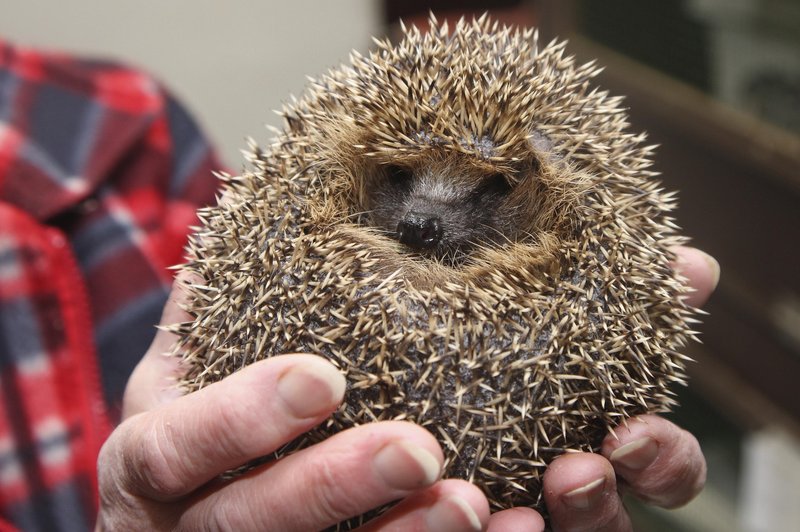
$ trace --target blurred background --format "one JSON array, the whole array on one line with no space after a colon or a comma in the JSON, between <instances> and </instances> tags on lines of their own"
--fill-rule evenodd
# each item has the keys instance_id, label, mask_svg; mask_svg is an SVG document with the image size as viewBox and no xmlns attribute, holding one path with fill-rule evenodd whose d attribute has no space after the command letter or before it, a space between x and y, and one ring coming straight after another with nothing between
<instances>
[{"instance_id":1,"label":"blurred background","mask_svg":"<svg viewBox=\"0 0 800 532\"><path fill-rule=\"evenodd\" d=\"M372 35L396 34L398 18L424 25L430 8L442 19L488 11L507 24L539 26L545 40L557 35L570 40L570 50L582 60L596 58L607 67L597 83L617 94L626 94L633 130L648 130L651 142L660 144L656 164L668 189L680 190L679 222L694 243L720 260L723 274L701 329L703 344L691 346L691 387L679 391L681 406L671 417L698 436L709 462L709 483L702 495L686 507L669 513L628 501L638 531L797 531L800 518L800 252L800 0L566 0L444 1L340 0L336 2L295 2L183 0L138 2L3 0L0 10L0 35L16 43L120 60L152 72L188 105L234 171L240 167L240 151L249 135L262 143L271 137L264 124L281 125L272 111L304 88L306 74L316 75L346 60L351 49L369 50Z\"/></svg>"}]
</instances>

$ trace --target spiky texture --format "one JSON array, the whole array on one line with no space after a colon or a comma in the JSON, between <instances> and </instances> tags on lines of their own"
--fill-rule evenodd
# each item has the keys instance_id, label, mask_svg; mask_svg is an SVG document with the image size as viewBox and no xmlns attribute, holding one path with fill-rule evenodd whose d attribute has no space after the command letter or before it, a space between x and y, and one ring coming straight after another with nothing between
<instances>
[{"instance_id":1,"label":"spiky texture","mask_svg":"<svg viewBox=\"0 0 800 532\"><path fill-rule=\"evenodd\" d=\"M434 21L426 35L411 27L397 47L381 40L368 58L354 53L351 62L312 82L307 95L285 107L285 129L267 149L252 149L252 172L227 178L223 205L201 211L202 227L192 240L186 268L203 281L191 286L193 322L179 326L180 350L189 367L184 383L189 391L204 387L259 359L288 352L316 352L330 359L348 377L347 403L325 424L280 450L286 454L354 425L377 420L404 419L418 423L439 437L447 453L446 475L472 480L484 489L494 508L541 504L540 485L545 464L565 450L595 451L608 431L629 416L666 410L674 403L668 385L684 380L684 359L677 351L691 335L692 311L680 300L685 288L670 266L670 247L683 242L669 216L674 200L652 177L649 146L643 145L644 135L629 133L620 100L589 85L599 70L592 63L580 66L564 54L564 42L539 47L536 32L499 28L486 18L459 24L452 33ZM372 180L386 164L457 168L470 172L501 173L514 183L513 210L525 236L502 246L475 250L468 262L456 268L410 254L399 243L370 227L366 204Z\"/></svg>"}]
</instances>

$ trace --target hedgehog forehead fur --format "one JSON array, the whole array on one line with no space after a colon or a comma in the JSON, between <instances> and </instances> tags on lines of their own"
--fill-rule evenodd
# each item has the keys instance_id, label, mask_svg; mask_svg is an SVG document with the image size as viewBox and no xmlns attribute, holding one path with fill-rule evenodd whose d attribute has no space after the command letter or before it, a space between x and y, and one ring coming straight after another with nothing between
<instances>
[{"instance_id":1,"label":"hedgehog forehead fur","mask_svg":"<svg viewBox=\"0 0 800 532\"><path fill-rule=\"evenodd\" d=\"M306 159L316 165L318 173L326 176L326 187L314 212L316 224L337 224L371 210L370 195L381 166L395 164L415 168L449 167L449 176L456 179L464 175L501 175L516 187L502 207L505 225L514 228L513 240L524 234L532 243L545 238L579 218L574 201L585 191L584 172L642 173L649 164L649 148L638 145L642 137L623 132L625 118L618 99L590 89L589 81L600 70L591 64L576 66L573 59L564 56L564 43L553 44L539 51L535 32L487 27L488 20L462 25L450 36L446 23L425 34L412 27L396 48L387 41L377 41L378 49L365 58L354 52L351 65L334 71L312 83L308 96L284 112L288 127L286 139L296 148L304 146Z\"/></svg>"},{"instance_id":2,"label":"hedgehog forehead fur","mask_svg":"<svg viewBox=\"0 0 800 532\"><path fill-rule=\"evenodd\" d=\"M642 144L645 135L629 133L620 100L589 85L599 69L592 64L577 65L558 41L540 48L536 32L500 28L486 17L458 24L452 33L434 20L427 34L411 27L396 47L383 40L368 57L354 53L350 62L313 82L307 94L284 109L285 129L270 146L251 150L252 170L237 177L224 176L226 202L201 211L201 228L190 241L187 269L201 280L189 287L191 322L178 325L179 351L187 362L186 390L199 389L255 361L285 352L315 352L332 360L348 377L347 402L327 423L281 449L279 456L323 439L335 431L373 420L408 419L438 435L447 453L445 474L475 481L485 490L494 508L541 504L541 475L546 462L567 449L596 450L608 430L630 415L667 409L674 403L668 385L684 381L684 358L677 352L692 335L692 311L681 301L685 288L670 266L672 246L683 243L669 215L675 204L649 171L651 148ZM461 187L475 186L488 176L501 176L511 188L497 209L514 236L496 245L478 246L460 268L418 257L370 223L371 196L393 166L450 177Z\"/></svg>"}]
</instances>

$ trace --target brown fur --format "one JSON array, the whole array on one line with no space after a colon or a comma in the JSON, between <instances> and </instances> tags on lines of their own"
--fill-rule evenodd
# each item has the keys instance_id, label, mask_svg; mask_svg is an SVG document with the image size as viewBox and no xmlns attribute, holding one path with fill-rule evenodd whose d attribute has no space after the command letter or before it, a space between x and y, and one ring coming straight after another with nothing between
<instances>
[{"instance_id":1,"label":"brown fur","mask_svg":"<svg viewBox=\"0 0 800 532\"><path fill-rule=\"evenodd\" d=\"M629 415L668 409L673 401L668 385L684 381L683 359L677 351L689 337L692 312L680 299L685 289L670 267L670 247L681 242L669 214L675 205L649 172L651 147L641 145L645 135L629 133L619 100L589 87L597 67L576 65L559 42L540 49L534 32L499 28L486 18L457 26L453 34L435 22L427 35L411 27L397 47L384 42L367 58L354 53L352 62L313 82L306 96L285 109L286 128L270 147L252 150L252 173L227 178L226 204L201 212L202 228L191 244L188 269L203 279L204 286L192 286L191 321L176 328L188 369L184 383L187 390L199 389L258 359L286 352L311 351L327 357L348 376L347 402L329 422L280 450L277 457L359 423L385 419L409 419L438 434L447 452L446 476L461 476L483 487L494 508L541 504L540 483L545 464L566 449L595 450L608 430ZM507 238L469 251L469 260L455 266L415 254L369 221L375 185L388 165L400 165L462 180L452 185L469 187L498 172L512 182L512 190L497 206Z\"/></svg>"}]
</instances>

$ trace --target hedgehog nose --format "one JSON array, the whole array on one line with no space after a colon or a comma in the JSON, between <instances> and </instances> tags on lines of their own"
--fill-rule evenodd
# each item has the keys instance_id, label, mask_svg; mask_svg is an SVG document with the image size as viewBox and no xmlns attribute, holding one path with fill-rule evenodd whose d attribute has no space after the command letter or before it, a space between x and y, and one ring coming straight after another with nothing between
<instances>
[{"instance_id":1,"label":"hedgehog nose","mask_svg":"<svg viewBox=\"0 0 800 532\"><path fill-rule=\"evenodd\" d=\"M440 218L432 214L410 211L406 215L399 223L397 229L398 238L400 242L413 248L422 249L429 249L433 248L440 242L442 235L442 230Z\"/></svg>"}]
</instances>

